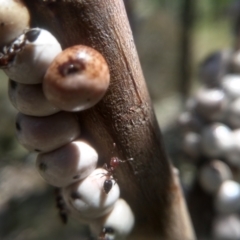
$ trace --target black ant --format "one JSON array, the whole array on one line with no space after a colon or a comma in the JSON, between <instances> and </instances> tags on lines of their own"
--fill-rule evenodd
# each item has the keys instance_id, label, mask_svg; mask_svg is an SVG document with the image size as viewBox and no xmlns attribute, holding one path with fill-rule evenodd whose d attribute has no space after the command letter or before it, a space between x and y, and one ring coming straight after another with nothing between
<instances>
[{"instance_id":1,"label":"black ant","mask_svg":"<svg viewBox=\"0 0 240 240\"><path fill-rule=\"evenodd\" d=\"M117 167L118 167L120 163L123 163L128 161L132 161L133 159L134 158L130 158L126 160L122 160L117 157L111 157L109 165L109 168L106 162L103 166L104 169L108 172L103 175L107 177L108 178L104 181L103 188L106 194L108 194L112 188L114 179L115 183L113 184L116 184L117 180L114 175L115 175L115 171ZM114 143L114 147L116 146Z\"/></svg>"},{"instance_id":2,"label":"black ant","mask_svg":"<svg viewBox=\"0 0 240 240\"><path fill-rule=\"evenodd\" d=\"M62 196L61 189L59 188L55 188L55 196L56 206L58 210L59 214L59 216L61 220L64 224L67 224L68 218L68 213L67 209L66 204Z\"/></svg>"}]
</instances>

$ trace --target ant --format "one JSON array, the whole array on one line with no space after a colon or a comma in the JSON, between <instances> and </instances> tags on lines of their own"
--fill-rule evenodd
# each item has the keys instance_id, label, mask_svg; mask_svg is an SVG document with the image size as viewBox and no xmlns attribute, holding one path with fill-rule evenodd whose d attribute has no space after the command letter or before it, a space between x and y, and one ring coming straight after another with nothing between
<instances>
[{"instance_id":1,"label":"ant","mask_svg":"<svg viewBox=\"0 0 240 240\"><path fill-rule=\"evenodd\" d=\"M29 29L24 32L24 35L22 35L15 40L11 43L3 47L2 53L1 51L0 54L0 68L7 68L11 62L13 62L16 55L23 50L23 49L27 43L27 39L30 42L34 42L38 37L40 33L40 30L36 29Z\"/></svg>"},{"instance_id":2,"label":"ant","mask_svg":"<svg viewBox=\"0 0 240 240\"><path fill-rule=\"evenodd\" d=\"M109 240L114 239L114 230L110 227L103 227L103 228L101 232L98 237L99 240Z\"/></svg>"},{"instance_id":3,"label":"ant","mask_svg":"<svg viewBox=\"0 0 240 240\"><path fill-rule=\"evenodd\" d=\"M106 162L103 166L104 169L108 172L103 175L107 177L108 178L104 181L103 188L106 194L108 194L112 188L113 184L113 180L115 181L114 185L115 183L116 185L117 179L114 177L116 168L118 167L120 163L123 163L128 161L132 161L133 159L134 158L130 158L126 160L122 160L117 157L111 157L109 165L109 168ZM116 146L115 142L114 144L114 148Z\"/></svg>"}]
</instances>

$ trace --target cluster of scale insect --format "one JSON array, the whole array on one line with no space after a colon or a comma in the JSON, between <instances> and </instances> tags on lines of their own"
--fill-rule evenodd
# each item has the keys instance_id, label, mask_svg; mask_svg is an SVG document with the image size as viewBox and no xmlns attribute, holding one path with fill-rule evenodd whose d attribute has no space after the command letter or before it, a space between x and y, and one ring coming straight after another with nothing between
<instances>
[{"instance_id":1,"label":"cluster of scale insect","mask_svg":"<svg viewBox=\"0 0 240 240\"><path fill-rule=\"evenodd\" d=\"M2 48L0 54L0 66L11 79L9 86L9 93L10 99L19 112L16 123L17 136L20 143L28 150L38 152L37 161L36 165L41 176L50 184L58 188L56 191L56 205L63 223L67 223L68 213L72 211L69 206L69 202L77 199L81 199L81 194L67 189L77 184L85 181L92 174L96 169L98 155L94 149L87 143L83 139L79 139L81 131L80 130L77 116L75 112L89 108L95 105L104 96L110 81L108 66L100 53L93 49L82 45L71 47L63 51L60 45L51 33L39 28L30 28L27 26L22 30L22 34L11 41ZM128 227L131 226L129 232L134 224L134 218L130 208L122 199L119 201L119 191L115 174L119 164L133 159L122 160L117 157L111 157L109 165L104 164L102 176L105 178L101 190L110 198L112 189L116 185L115 198L111 204L108 212L104 212L104 216L111 215L112 207L115 203L123 204L125 207L130 220ZM92 98L96 92L93 85L93 95L88 91L90 95L85 97L85 99L73 99L83 94L78 94L90 84L83 85L77 84L79 91L76 96L71 93L71 85L66 89L54 85L57 83L74 81L78 83L78 73L82 78L86 75L91 77L101 76L98 82L93 79L98 84L102 84L102 92L96 99ZM115 239L114 234L116 229L107 226L103 226L98 239L106 240ZM71 96L73 101L68 104L65 99L59 99L57 94L53 97L55 89L62 89L60 94ZM89 65L94 68L90 70L91 76L83 70L88 71L88 65L82 65L87 60L78 58L80 51L84 52L83 56L92 61ZM71 148L75 149L83 159L72 159ZM76 59L74 62L74 72L64 71L72 68L72 62L69 62L69 55ZM34 91L35 98L21 95L21 92L29 93ZM40 57L51 50L47 62ZM65 74L54 75L55 69L60 69ZM70 164L76 164L75 160L79 162L80 168L73 168ZM37 106L35 100L40 96L41 105ZM65 153L67 161L58 161ZM37 72L39 78L36 82L34 78ZM65 122L68 122L70 127L65 129ZM94 57L99 61L94 65L95 60ZM23 68L30 72L24 73ZM76 102L81 105L76 107ZM85 150L88 154L83 154ZM63 170L59 174L59 169ZM50 39L49 42L45 39ZM70 155L68 159L67 154Z\"/></svg>"},{"instance_id":2,"label":"cluster of scale insect","mask_svg":"<svg viewBox=\"0 0 240 240\"><path fill-rule=\"evenodd\" d=\"M203 205L197 215L199 219L206 219L212 227L207 230L214 240L226 239L240 239L240 232L232 230L240 228L239 214L240 210L240 183L239 179L240 169L240 52L238 47L232 49L224 49L213 53L208 56L200 66L199 77L202 84L200 88L192 96L187 99L185 110L179 117L178 121L181 131L183 140L181 142L183 156L188 165L195 169L196 175L196 181L193 185L192 193L197 190L201 199L207 198L210 204L206 204L206 209ZM199 232L199 238L201 238L201 232ZM212 211L212 216L208 213ZM208 215L209 219L204 217ZM238 38L235 42L239 42Z\"/></svg>"}]
</instances>

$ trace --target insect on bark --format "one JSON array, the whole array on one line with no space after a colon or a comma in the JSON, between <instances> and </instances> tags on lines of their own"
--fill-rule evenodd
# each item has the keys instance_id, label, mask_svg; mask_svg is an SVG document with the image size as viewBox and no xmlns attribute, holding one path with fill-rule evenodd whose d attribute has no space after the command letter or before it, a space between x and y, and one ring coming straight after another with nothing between
<instances>
[{"instance_id":1,"label":"insect on bark","mask_svg":"<svg viewBox=\"0 0 240 240\"><path fill-rule=\"evenodd\" d=\"M112 188L113 186L113 180L115 185L117 181L117 180L115 176L115 172L117 168L120 164L120 163L124 163L129 161L133 161L133 158L129 158L126 160L122 160L119 158L115 156L113 158L112 156L110 160L109 167L106 162L103 166L104 169L108 172L102 175L107 177L108 178L104 181L103 188L105 193L108 194ZM115 147L116 145L114 142L113 146Z\"/></svg>"}]
</instances>

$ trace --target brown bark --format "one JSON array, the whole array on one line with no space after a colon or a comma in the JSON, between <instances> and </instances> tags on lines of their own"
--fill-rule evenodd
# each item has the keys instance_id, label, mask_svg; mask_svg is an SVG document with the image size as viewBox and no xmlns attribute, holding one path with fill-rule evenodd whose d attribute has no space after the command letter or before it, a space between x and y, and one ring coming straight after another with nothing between
<instances>
[{"instance_id":1,"label":"brown bark","mask_svg":"<svg viewBox=\"0 0 240 240\"><path fill-rule=\"evenodd\" d=\"M117 169L117 176L121 191L121 195L130 205L134 212L136 219L136 225L130 239L154 239L175 240L194 239L188 219L186 212L182 206L183 201L180 189L172 173L172 169L165 152L160 132L145 83L122 0L63 0L55 1L25 0L32 16L32 26L37 26L50 30L58 39L64 48L77 44L83 44L94 48L103 54L110 67L111 83L108 92L100 103L90 110L79 113L80 123L83 130L83 137L87 138L100 154L99 164L108 163L111 156L115 155L123 159L134 158L134 161L123 164ZM116 143L116 149L113 149L113 143Z\"/></svg>"}]
</instances>

